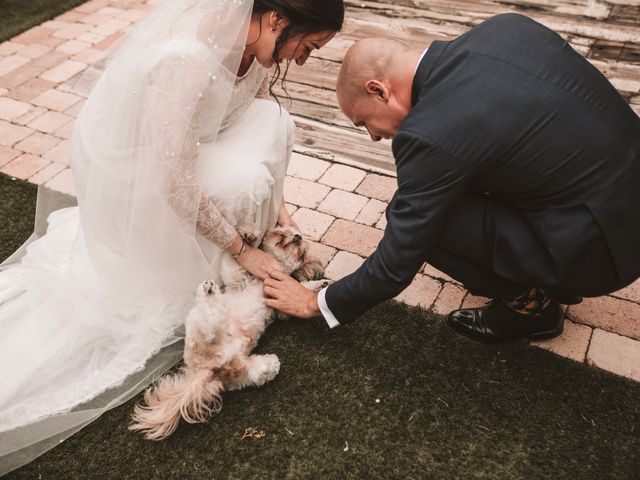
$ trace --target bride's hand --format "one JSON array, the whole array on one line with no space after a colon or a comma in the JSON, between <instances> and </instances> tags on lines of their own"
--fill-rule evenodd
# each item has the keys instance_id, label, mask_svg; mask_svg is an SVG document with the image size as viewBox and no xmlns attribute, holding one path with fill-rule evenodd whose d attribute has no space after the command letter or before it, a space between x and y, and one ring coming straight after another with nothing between
<instances>
[{"instance_id":1,"label":"bride's hand","mask_svg":"<svg viewBox=\"0 0 640 480\"><path fill-rule=\"evenodd\" d=\"M270 255L263 251L247 244L246 243L244 251L235 259L239 264L253 275L263 280L268 279L271 271L283 271L283 266Z\"/></svg>"}]
</instances>

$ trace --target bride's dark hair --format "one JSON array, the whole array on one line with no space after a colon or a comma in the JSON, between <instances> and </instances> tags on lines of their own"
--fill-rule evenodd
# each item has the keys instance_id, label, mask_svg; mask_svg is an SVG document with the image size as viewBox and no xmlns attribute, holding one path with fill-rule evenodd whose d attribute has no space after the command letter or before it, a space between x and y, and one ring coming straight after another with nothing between
<instances>
[{"instance_id":1,"label":"bride's dark hair","mask_svg":"<svg viewBox=\"0 0 640 480\"><path fill-rule=\"evenodd\" d=\"M345 13L343 0L254 0L253 15L260 15L274 10L278 15L288 20L288 25L283 30L276 43L273 55L276 70L270 85L270 93L275 96L272 90L282 74L281 84L286 94L285 80L289 69L289 61L283 75L280 65L280 51L289 38L300 33L311 34L325 31L330 32L337 32L342 29Z\"/></svg>"}]
</instances>

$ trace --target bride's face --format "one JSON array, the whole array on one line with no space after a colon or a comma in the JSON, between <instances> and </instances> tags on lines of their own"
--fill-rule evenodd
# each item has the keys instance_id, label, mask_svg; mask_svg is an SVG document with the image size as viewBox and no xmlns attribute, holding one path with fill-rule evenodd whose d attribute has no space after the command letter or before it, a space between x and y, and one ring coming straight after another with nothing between
<instances>
[{"instance_id":1,"label":"bride's face","mask_svg":"<svg viewBox=\"0 0 640 480\"><path fill-rule=\"evenodd\" d=\"M304 65L313 50L317 50L323 47L334 38L337 32L320 32L307 34L301 33L291 37L287 40L280 50L279 55L280 60L288 60L295 61L298 66Z\"/></svg>"},{"instance_id":2,"label":"bride's face","mask_svg":"<svg viewBox=\"0 0 640 480\"><path fill-rule=\"evenodd\" d=\"M289 60L294 61L300 66L304 65L313 50L320 49L335 37L337 32L326 32L306 33L300 33L289 37L285 43L281 47L279 53L279 61ZM267 68L271 68L274 63L273 57L277 42L288 23L286 19L276 17L274 12L261 18L262 26L262 32L255 45L255 58L262 65Z\"/></svg>"}]
</instances>

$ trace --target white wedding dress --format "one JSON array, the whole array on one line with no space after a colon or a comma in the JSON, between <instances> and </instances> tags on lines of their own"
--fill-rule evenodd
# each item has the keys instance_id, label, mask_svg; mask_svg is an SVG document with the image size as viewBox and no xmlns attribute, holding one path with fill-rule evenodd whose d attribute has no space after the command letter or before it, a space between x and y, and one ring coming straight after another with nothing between
<instances>
[{"instance_id":1,"label":"white wedding dress","mask_svg":"<svg viewBox=\"0 0 640 480\"><path fill-rule=\"evenodd\" d=\"M217 280L223 249L235 235L237 227L249 228L262 235L276 224L283 197L283 185L294 138L294 125L287 112L274 102L264 99L267 71L255 61L241 79L222 65L200 41L171 39L146 49L144 58L125 59L136 71L136 80L117 83L121 98L114 99L108 68L78 117L72 138L71 159L80 206L51 212L46 235L34 236L0 268L0 364L4 367L0 394L0 475L32 460L108 410L127 401L181 359L182 324L191 306L196 286L207 277ZM197 72L201 65L207 65L206 78ZM246 17L247 5L236 14ZM224 51L227 64L232 46ZM126 126L118 119L134 119Z\"/></svg>"}]
</instances>

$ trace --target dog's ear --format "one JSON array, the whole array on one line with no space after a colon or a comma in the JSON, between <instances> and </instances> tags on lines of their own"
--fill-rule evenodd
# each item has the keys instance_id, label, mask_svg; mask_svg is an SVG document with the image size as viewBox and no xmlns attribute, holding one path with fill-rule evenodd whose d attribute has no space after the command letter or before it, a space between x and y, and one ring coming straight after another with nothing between
<instances>
[{"instance_id":1,"label":"dog's ear","mask_svg":"<svg viewBox=\"0 0 640 480\"><path fill-rule=\"evenodd\" d=\"M317 260L311 257L306 253L303 258L303 265L292 273L292 277L301 282L305 281L318 280L322 279L324 275L324 268L322 264Z\"/></svg>"}]
</instances>

